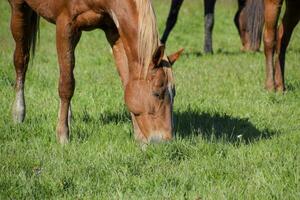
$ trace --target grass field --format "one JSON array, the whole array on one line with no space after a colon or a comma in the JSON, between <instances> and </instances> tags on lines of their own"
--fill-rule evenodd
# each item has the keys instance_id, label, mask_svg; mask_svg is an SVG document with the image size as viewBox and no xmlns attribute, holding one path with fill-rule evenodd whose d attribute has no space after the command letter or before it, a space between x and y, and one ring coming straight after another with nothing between
<instances>
[{"instance_id":1,"label":"grass field","mask_svg":"<svg viewBox=\"0 0 300 200\"><path fill-rule=\"evenodd\" d=\"M232 20L237 6L233 1L218 1L216 8L216 20L214 32L214 55L203 55L203 1L189 0L184 3L177 26L169 38L167 51L171 53L182 47L186 48L184 54L174 66L177 94L175 101L176 137L172 142L150 146L143 152L133 138L129 115L124 105L121 84L115 69L109 46L102 31L85 32L76 50L76 88L73 100L73 119L71 143L63 147L56 143L55 130L59 100L57 91L58 71L55 43L55 27L43 20L41 21L40 38L35 59L28 68L25 92L27 104L27 114L25 122L20 125L12 124L11 107L14 96L13 84L15 74L12 59L14 45L9 28L9 4L5 1L0 1L0 174L0 199L201 199L300 199L300 26L295 29L286 59L286 79L288 91L285 95L268 93L263 89L264 75L264 53L243 53L239 51L241 45ZM162 32L169 7L170 0L154 0L160 34Z\"/></svg>"}]
</instances>

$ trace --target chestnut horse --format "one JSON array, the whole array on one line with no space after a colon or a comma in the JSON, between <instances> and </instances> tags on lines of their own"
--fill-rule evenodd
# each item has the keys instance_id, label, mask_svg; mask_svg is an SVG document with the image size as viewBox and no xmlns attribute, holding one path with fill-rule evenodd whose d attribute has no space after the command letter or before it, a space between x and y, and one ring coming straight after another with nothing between
<instances>
[{"instance_id":1,"label":"chestnut horse","mask_svg":"<svg viewBox=\"0 0 300 200\"><path fill-rule=\"evenodd\" d=\"M60 143L69 142L71 110L71 100L75 87L75 81L73 72L75 64L75 57L74 52L81 35L82 31L101 28L105 33L108 41L111 45L117 67L123 86L125 103L131 113L134 129L135 137L138 141L145 142L168 140L172 138L172 110L174 95L174 85L171 67L182 51L176 53L168 57L164 53L164 46L160 44L156 24L155 15L150 0L78 0L74 1L64 0L8 0L11 6L11 31L16 44L14 55L14 64L16 72L16 96L13 107L13 117L15 122L22 122L25 117L25 105L24 90L25 76L30 55L30 49L34 52L39 20L39 16L56 25L56 42L60 74L58 91L60 98L59 120L57 126L57 138Z\"/></svg>"},{"instance_id":2,"label":"chestnut horse","mask_svg":"<svg viewBox=\"0 0 300 200\"><path fill-rule=\"evenodd\" d=\"M294 0L286 0L286 9L281 23L277 31L277 26L278 20L283 2L283 0L265 0L264 3L265 11L264 9L265 18L264 45L264 49L266 61L266 77L265 88L270 91L277 91L281 92L285 90L284 74L285 64L285 58L286 50L290 40L293 31L300 19L300 1ZM274 61L274 56L275 58L275 64Z\"/></svg>"},{"instance_id":3,"label":"chestnut horse","mask_svg":"<svg viewBox=\"0 0 300 200\"><path fill-rule=\"evenodd\" d=\"M256 22L261 22L255 18L263 18L263 7L261 4L257 4L256 1L262 2L264 0L238 0L238 9L235 15L234 20L236 26L243 46L242 50L249 51L258 51L260 47L261 39L262 32L263 22L259 23L253 23ZM213 53L212 40L212 33L214 25L214 13L216 0L204 0L205 29L205 33L204 50L205 53ZM167 19L166 26L164 33L160 41L165 44L169 35L171 31L175 26L180 8L184 0L172 0L170 11Z\"/></svg>"}]
</instances>

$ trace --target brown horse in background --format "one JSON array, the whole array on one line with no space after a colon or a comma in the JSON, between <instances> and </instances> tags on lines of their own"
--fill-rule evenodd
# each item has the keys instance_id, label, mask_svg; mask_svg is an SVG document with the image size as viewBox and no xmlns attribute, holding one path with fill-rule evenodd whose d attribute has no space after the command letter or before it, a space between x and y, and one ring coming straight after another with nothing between
<instances>
[{"instance_id":1,"label":"brown horse in background","mask_svg":"<svg viewBox=\"0 0 300 200\"><path fill-rule=\"evenodd\" d=\"M59 118L57 126L57 138L60 143L69 142L71 110L71 100L75 87L75 80L73 72L75 64L75 57L74 52L82 32L99 28L103 30L112 48L115 60L123 85L126 105L131 113L136 140L143 142L147 142L172 139L172 110L174 95L174 85L171 66L180 55L180 51L168 57L164 55L164 46L160 44L156 24L155 15L150 0L79 0L75 1L63 0L9 0L11 7L11 31L16 44L14 55L14 64L16 72L16 96L13 108L13 117L15 122L22 122L25 117L25 106L24 89L25 77L30 55L30 48L34 52L39 21L39 16L56 25L56 44L60 70L59 87L60 105Z\"/></svg>"},{"instance_id":2,"label":"brown horse in background","mask_svg":"<svg viewBox=\"0 0 300 200\"><path fill-rule=\"evenodd\" d=\"M281 92L285 90L284 74L285 66L285 56L288 45L293 31L300 19L300 0L285 0L286 8L281 24L277 30L277 25L279 17L283 2L283 0L265 0L264 3L265 10L264 11L265 30L264 33L264 49L266 61L266 79L265 86L267 90L272 91L277 91ZM274 62L274 56L275 58L275 65Z\"/></svg>"},{"instance_id":3,"label":"brown horse in background","mask_svg":"<svg viewBox=\"0 0 300 200\"><path fill-rule=\"evenodd\" d=\"M243 46L242 50L249 51L258 51L260 47L262 31L263 23L257 19L263 18L263 4L257 4L257 1L262 2L264 0L238 0L238 9L236 13L234 18L234 22L239 33L240 38ZM205 29L205 33L204 50L205 53L213 53L212 40L212 33L214 25L214 13L216 0L204 0ZM174 27L176 23L179 11L182 5L183 0L172 0L170 11L167 19L166 26L164 33L160 41L165 44L170 33ZM258 21L260 23L254 23Z\"/></svg>"}]
</instances>

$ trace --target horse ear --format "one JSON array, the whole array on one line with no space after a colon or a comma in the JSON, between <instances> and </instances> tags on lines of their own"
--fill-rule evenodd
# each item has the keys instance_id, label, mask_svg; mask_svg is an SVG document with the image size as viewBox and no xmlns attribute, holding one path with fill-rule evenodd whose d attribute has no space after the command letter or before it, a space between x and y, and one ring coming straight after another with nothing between
<instances>
[{"instance_id":1,"label":"horse ear","mask_svg":"<svg viewBox=\"0 0 300 200\"><path fill-rule=\"evenodd\" d=\"M165 47L165 45L159 45L155 51L155 52L152 59L154 66L155 67L159 66L160 63L164 55Z\"/></svg>"},{"instance_id":2,"label":"horse ear","mask_svg":"<svg viewBox=\"0 0 300 200\"><path fill-rule=\"evenodd\" d=\"M172 66L175 62L180 56L184 50L182 47L181 49L177 51L177 52L170 55L168 57L170 63Z\"/></svg>"}]
</instances>

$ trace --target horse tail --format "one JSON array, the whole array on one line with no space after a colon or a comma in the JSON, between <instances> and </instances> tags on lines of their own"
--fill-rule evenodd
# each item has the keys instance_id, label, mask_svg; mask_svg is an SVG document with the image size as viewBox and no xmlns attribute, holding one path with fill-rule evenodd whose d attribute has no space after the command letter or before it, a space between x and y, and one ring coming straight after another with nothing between
<instances>
[{"instance_id":1,"label":"horse tail","mask_svg":"<svg viewBox=\"0 0 300 200\"><path fill-rule=\"evenodd\" d=\"M40 17L37 13L33 11L32 13L30 23L31 21L31 34L29 40L31 49L32 57L34 57L35 53L37 40L39 37L39 25Z\"/></svg>"},{"instance_id":2,"label":"horse tail","mask_svg":"<svg viewBox=\"0 0 300 200\"><path fill-rule=\"evenodd\" d=\"M264 0L246 0L245 13L246 18L247 20L246 24L247 30L249 34L250 44L251 49L254 49L259 47L260 45L262 34L264 22Z\"/></svg>"}]
</instances>

